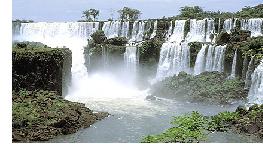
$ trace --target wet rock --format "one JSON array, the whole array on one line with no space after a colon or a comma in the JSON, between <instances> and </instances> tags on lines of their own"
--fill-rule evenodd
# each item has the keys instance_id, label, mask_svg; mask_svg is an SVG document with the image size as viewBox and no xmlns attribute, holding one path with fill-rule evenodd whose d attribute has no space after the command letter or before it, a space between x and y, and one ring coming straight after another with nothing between
<instances>
[{"instance_id":1,"label":"wet rock","mask_svg":"<svg viewBox=\"0 0 263 144\"><path fill-rule=\"evenodd\" d=\"M88 127L97 121L102 119L109 114L105 112L99 112L95 114L88 108L83 104L72 102L65 100L60 96L55 93L43 91L23 91L18 93L14 92L13 100L12 129L12 142L24 142L41 141L45 141L55 137L55 136L60 135L70 134L75 132L80 129Z\"/></svg>"},{"instance_id":2,"label":"wet rock","mask_svg":"<svg viewBox=\"0 0 263 144\"><path fill-rule=\"evenodd\" d=\"M245 106L238 106L236 110L236 112L237 112L242 115L243 115L247 114L247 110Z\"/></svg>"}]
</instances>

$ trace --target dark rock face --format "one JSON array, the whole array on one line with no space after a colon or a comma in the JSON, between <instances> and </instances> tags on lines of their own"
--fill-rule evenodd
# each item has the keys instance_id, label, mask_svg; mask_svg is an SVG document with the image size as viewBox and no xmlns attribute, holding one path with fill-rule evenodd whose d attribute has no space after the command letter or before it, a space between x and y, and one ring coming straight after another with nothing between
<instances>
[{"instance_id":1,"label":"dark rock face","mask_svg":"<svg viewBox=\"0 0 263 144\"><path fill-rule=\"evenodd\" d=\"M12 137L14 142L46 141L58 135L64 134L70 134L75 132L79 129L88 127L95 122L104 118L110 114L103 112L97 112L95 113L88 108L83 104L68 101L59 96L55 92L45 91L19 91L18 93L14 92L13 94L12 117Z\"/></svg>"},{"instance_id":2,"label":"dark rock face","mask_svg":"<svg viewBox=\"0 0 263 144\"><path fill-rule=\"evenodd\" d=\"M22 43L18 45L24 48L13 48L12 57L12 86L13 90L18 91L21 89L34 90L38 89L39 90L44 90L57 91L60 96L63 93L67 93L67 86L70 82L71 76L71 63L72 59L70 50L66 48L61 49L57 48L28 48L26 44Z\"/></svg>"},{"instance_id":3,"label":"dark rock face","mask_svg":"<svg viewBox=\"0 0 263 144\"><path fill-rule=\"evenodd\" d=\"M160 82L158 82L151 87L151 91L153 95L163 97L173 98L192 101L195 102L205 102L219 104L225 104L230 103L237 100L244 99L247 97L247 91L244 90L244 82L237 79L231 80L227 79L227 75L217 72L204 72L199 75L195 76L189 75L183 72L182 72L177 76L169 77Z\"/></svg>"},{"instance_id":4,"label":"dark rock face","mask_svg":"<svg viewBox=\"0 0 263 144\"><path fill-rule=\"evenodd\" d=\"M238 107L236 111L239 116L236 120L231 123L231 126L234 126L235 130L238 132L246 133L252 135L258 136L259 138L263 139L263 105L254 105L250 107L249 106L249 110L246 110L243 108Z\"/></svg>"}]
</instances>

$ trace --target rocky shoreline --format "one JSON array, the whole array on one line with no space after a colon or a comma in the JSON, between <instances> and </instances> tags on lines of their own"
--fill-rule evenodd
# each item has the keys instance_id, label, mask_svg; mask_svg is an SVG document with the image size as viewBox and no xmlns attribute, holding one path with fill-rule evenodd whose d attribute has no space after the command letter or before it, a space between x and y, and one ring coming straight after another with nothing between
<instances>
[{"instance_id":1,"label":"rocky shoreline","mask_svg":"<svg viewBox=\"0 0 263 144\"><path fill-rule=\"evenodd\" d=\"M64 99L62 97L51 91L24 91L22 90L18 92L13 92L12 115L12 142L27 142L42 141L46 141L53 138L58 135L64 135L73 133L82 128L86 128L98 121L108 116L109 114L105 112L94 112L81 103L71 102Z\"/></svg>"}]
</instances>

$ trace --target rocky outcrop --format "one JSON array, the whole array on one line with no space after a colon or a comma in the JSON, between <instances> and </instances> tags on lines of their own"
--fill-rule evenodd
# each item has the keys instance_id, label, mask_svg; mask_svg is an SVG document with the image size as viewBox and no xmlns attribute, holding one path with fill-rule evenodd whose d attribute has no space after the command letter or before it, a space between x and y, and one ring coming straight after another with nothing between
<instances>
[{"instance_id":1,"label":"rocky outcrop","mask_svg":"<svg viewBox=\"0 0 263 144\"><path fill-rule=\"evenodd\" d=\"M41 141L45 141L55 137L55 136L60 135L70 134L75 132L79 129L88 127L95 122L104 118L108 116L108 113L103 112L99 112L95 113L88 108L83 104L72 102L65 100L54 92L50 91L32 91L22 90L18 92L13 92L12 115L12 142L24 142Z\"/></svg>"},{"instance_id":2,"label":"rocky outcrop","mask_svg":"<svg viewBox=\"0 0 263 144\"><path fill-rule=\"evenodd\" d=\"M43 90L56 91L60 95L65 95L67 92L67 88L70 83L71 75L71 63L72 59L71 52L68 48L49 48L45 45L38 43L32 43L24 42L22 43L18 43L14 44L12 54L12 86L13 90L18 91L21 89L34 90Z\"/></svg>"},{"instance_id":3,"label":"rocky outcrop","mask_svg":"<svg viewBox=\"0 0 263 144\"><path fill-rule=\"evenodd\" d=\"M189 75L181 71L178 76L169 77L163 80L152 85L151 89L152 95L157 96L164 97L181 100L185 100L195 102L206 102L216 104L227 104L239 100L247 98L247 91L244 90L244 82L240 80L236 79L227 79L227 75L217 72L204 72L199 75L195 76Z\"/></svg>"}]
</instances>

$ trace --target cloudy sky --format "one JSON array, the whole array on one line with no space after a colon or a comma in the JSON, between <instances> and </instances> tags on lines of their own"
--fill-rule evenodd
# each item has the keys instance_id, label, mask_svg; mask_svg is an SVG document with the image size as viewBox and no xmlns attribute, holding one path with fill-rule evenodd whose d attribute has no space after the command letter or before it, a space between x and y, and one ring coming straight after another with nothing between
<instances>
[{"instance_id":1,"label":"cloudy sky","mask_svg":"<svg viewBox=\"0 0 263 144\"><path fill-rule=\"evenodd\" d=\"M263 3L263 0L13 0L13 19L31 19L35 21L75 21L81 19L82 11L92 8L99 9L100 11L99 20L104 20L108 19L112 14L115 19L118 17L117 9L118 10L125 6L138 9L142 12L141 19L149 18L158 18L164 16L173 16L179 14L179 8L185 6L191 6L196 5L200 6L205 10L209 10L218 11L216 10L234 12L239 10L245 6L254 6Z\"/></svg>"}]
</instances>

